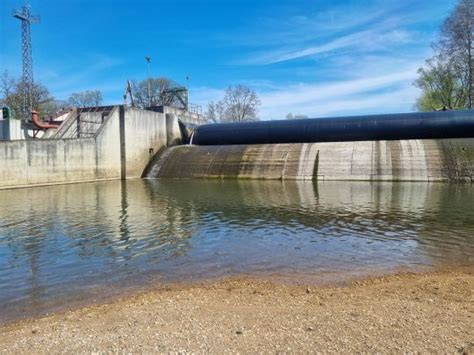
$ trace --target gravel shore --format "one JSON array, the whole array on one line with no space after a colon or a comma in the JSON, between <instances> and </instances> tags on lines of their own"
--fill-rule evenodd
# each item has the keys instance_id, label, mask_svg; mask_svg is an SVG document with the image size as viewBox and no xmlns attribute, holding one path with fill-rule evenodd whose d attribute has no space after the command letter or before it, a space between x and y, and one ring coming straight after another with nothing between
<instances>
[{"instance_id":1,"label":"gravel shore","mask_svg":"<svg viewBox=\"0 0 474 355\"><path fill-rule=\"evenodd\" d=\"M242 353L345 352L422 352L474 354L474 272L469 270L422 274L406 274L358 281L344 287L326 286L297 286L251 279L233 279L198 285L176 285L117 300L107 304L91 306L32 320L23 321L0 328L0 352L17 353L141 352L204 352L209 353L238 352Z\"/></svg>"}]
</instances>

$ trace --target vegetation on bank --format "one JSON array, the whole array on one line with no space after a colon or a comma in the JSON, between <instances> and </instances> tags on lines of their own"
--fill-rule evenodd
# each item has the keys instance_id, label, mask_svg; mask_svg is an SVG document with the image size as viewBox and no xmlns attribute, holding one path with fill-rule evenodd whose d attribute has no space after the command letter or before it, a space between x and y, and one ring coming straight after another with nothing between
<instances>
[{"instance_id":1,"label":"vegetation on bank","mask_svg":"<svg viewBox=\"0 0 474 355\"><path fill-rule=\"evenodd\" d=\"M433 43L434 55L426 61L425 66L419 69L419 78L414 84L422 90L422 94L417 101L417 108L421 111L428 111L444 109L457 109L472 108L474 103L474 20L474 0L459 0L452 13L447 17L442 25L438 41Z\"/></svg>"},{"instance_id":2,"label":"vegetation on bank","mask_svg":"<svg viewBox=\"0 0 474 355\"><path fill-rule=\"evenodd\" d=\"M102 93L98 90L89 90L82 92L72 93L67 100L61 100L57 99L52 95L47 87L39 82L34 82L32 89L32 105L39 113L41 117L53 117L59 112L72 107L93 107L101 105L102 101ZM13 112L16 117L22 113L23 103L23 88L24 84L21 78L16 78L9 74L7 70L0 74L0 106L8 106Z\"/></svg>"}]
</instances>

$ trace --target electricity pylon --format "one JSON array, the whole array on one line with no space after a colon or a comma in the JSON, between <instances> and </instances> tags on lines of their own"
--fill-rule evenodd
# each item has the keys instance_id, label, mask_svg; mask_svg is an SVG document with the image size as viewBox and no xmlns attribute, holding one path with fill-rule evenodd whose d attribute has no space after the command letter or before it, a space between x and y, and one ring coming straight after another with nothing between
<instances>
[{"instance_id":1,"label":"electricity pylon","mask_svg":"<svg viewBox=\"0 0 474 355\"><path fill-rule=\"evenodd\" d=\"M22 82L23 110L22 115L24 120L30 120L31 112L33 108L33 92L34 88L33 67L31 35L30 24L39 23L40 17L36 15L30 15L30 5L24 5L21 10L17 10L13 12L13 16L21 21L22 35L22 62L23 60Z\"/></svg>"}]
</instances>

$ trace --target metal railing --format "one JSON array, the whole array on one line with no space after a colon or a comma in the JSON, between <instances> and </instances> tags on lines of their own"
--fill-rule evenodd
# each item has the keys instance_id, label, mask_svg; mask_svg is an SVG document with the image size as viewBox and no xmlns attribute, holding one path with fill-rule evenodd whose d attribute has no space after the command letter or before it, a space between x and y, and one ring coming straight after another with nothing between
<instances>
[{"instance_id":1,"label":"metal railing","mask_svg":"<svg viewBox=\"0 0 474 355\"><path fill-rule=\"evenodd\" d=\"M52 138L62 139L63 138L89 138L94 137L114 107L115 106L98 106L100 107L82 108L76 109L73 113L71 117L67 119L66 123L61 127L59 129Z\"/></svg>"}]
</instances>

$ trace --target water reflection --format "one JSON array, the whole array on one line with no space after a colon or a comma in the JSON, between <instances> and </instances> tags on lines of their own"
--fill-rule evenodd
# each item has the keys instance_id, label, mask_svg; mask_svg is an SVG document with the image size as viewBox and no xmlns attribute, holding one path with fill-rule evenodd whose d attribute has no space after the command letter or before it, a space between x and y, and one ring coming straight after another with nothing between
<instances>
[{"instance_id":1,"label":"water reflection","mask_svg":"<svg viewBox=\"0 0 474 355\"><path fill-rule=\"evenodd\" d=\"M363 274L386 272L398 268L474 263L474 189L469 185L336 182L314 184L309 182L248 181L139 180L0 191L0 321L21 314L47 311L77 298L92 297L98 292L145 284L151 278L165 280L197 279L241 273L294 273L310 275Z\"/></svg>"}]
</instances>

